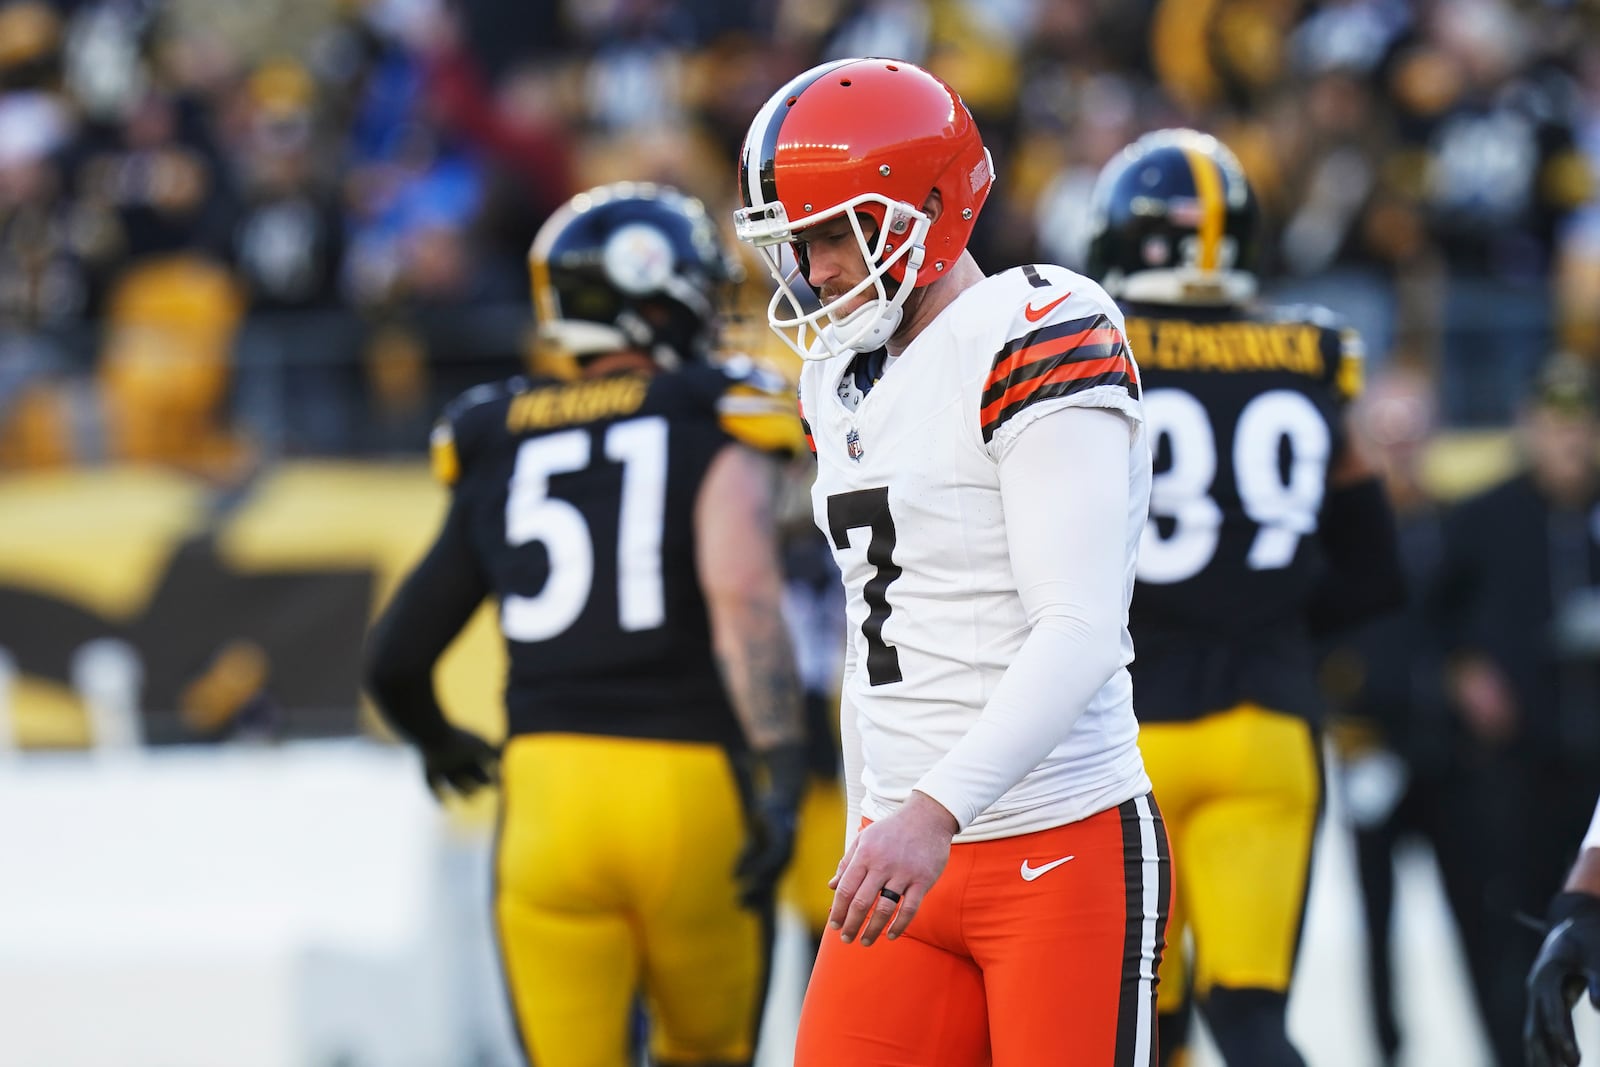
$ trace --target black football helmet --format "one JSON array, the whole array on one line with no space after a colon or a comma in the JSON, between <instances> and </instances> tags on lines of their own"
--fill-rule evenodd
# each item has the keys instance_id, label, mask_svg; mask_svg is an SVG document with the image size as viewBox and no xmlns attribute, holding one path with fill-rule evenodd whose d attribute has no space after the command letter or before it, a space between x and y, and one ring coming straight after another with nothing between
<instances>
[{"instance_id":1,"label":"black football helmet","mask_svg":"<svg viewBox=\"0 0 1600 1067\"><path fill-rule=\"evenodd\" d=\"M741 273L700 200L667 186L638 182L617 182L579 193L552 214L536 235L529 254L532 293L540 341L577 360L617 351L640 350L668 369L687 361L707 358L717 338L721 306Z\"/></svg>"},{"instance_id":2,"label":"black football helmet","mask_svg":"<svg viewBox=\"0 0 1600 1067\"><path fill-rule=\"evenodd\" d=\"M1110 160L1100 172L1091 200L1091 222L1086 271L1118 299L1159 304L1237 304L1248 300L1256 294L1255 261L1256 200L1236 156L1215 137L1190 129L1165 129L1144 135Z\"/></svg>"}]
</instances>

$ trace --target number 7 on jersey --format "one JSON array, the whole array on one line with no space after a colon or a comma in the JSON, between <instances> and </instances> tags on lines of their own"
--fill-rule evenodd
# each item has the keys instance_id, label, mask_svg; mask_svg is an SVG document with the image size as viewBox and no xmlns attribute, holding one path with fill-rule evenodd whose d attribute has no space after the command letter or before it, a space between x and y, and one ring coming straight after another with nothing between
<instances>
[{"instance_id":1,"label":"number 7 on jersey","mask_svg":"<svg viewBox=\"0 0 1600 1067\"><path fill-rule=\"evenodd\" d=\"M871 531L865 558L877 571L864 585L864 599L869 611L861 629L869 651L866 659L869 683L874 686L902 681L897 648L884 642L881 632L892 611L887 598L888 587L903 571L893 560L896 532L889 506L887 486L828 496L827 515L829 531L836 549L843 550L849 547L849 530L865 527Z\"/></svg>"}]
</instances>

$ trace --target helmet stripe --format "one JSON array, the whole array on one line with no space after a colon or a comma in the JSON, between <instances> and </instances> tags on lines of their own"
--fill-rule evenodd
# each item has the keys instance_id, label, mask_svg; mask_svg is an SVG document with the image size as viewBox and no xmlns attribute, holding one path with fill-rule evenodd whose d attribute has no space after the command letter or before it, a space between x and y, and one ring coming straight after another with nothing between
<instances>
[{"instance_id":1,"label":"helmet stripe","mask_svg":"<svg viewBox=\"0 0 1600 1067\"><path fill-rule=\"evenodd\" d=\"M745 188L741 190L748 206L767 205L778 201L774 169L776 147L783 122L789 111L787 101L800 95L815 82L830 72L856 60L847 58L813 68L799 75L768 99L752 122L744 144L742 166Z\"/></svg>"},{"instance_id":2,"label":"helmet stripe","mask_svg":"<svg viewBox=\"0 0 1600 1067\"><path fill-rule=\"evenodd\" d=\"M1220 168L1208 155L1194 148L1185 146L1183 151L1191 170L1200 207L1200 220L1198 232L1200 246L1197 266L1203 270L1217 270L1220 265L1220 248L1224 230L1225 206Z\"/></svg>"}]
</instances>

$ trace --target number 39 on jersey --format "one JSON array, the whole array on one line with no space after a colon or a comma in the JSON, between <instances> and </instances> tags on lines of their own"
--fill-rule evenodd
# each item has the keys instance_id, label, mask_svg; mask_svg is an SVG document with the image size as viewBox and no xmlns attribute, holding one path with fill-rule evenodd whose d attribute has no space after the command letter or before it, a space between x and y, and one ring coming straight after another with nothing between
<instances>
[{"instance_id":1,"label":"number 39 on jersey","mask_svg":"<svg viewBox=\"0 0 1600 1067\"><path fill-rule=\"evenodd\" d=\"M1233 441L1226 458L1218 455L1218 433L1202 401L1180 388L1151 390L1144 401L1155 447L1170 452L1170 465L1152 476L1151 520L1141 542L1137 577L1141 581L1168 585L1194 577L1217 557L1226 515L1214 494L1219 486L1219 467L1225 459L1231 472L1232 494L1242 515L1256 525L1244 560L1251 571L1285 568L1293 561L1301 537L1314 532L1324 492L1333 434L1325 417L1303 393L1277 388L1249 399L1225 434Z\"/></svg>"},{"instance_id":2,"label":"number 39 on jersey","mask_svg":"<svg viewBox=\"0 0 1600 1067\"><path fill-rule=\"evenodd\" d=\"M1321 563L1315 538L1331 465L1343 446L1342 409L1359 385L1359 340L1315 310L1301 308L1266 319L1229 318L1198 322L1130 313L1127 332L1146 374L1145 408L1154 457L1150 514L1140 546L1135 612L1151 622L1186 625L1223 616L1243 626L1267 624L1297 613Z\"/></svg>"}]
</instances>

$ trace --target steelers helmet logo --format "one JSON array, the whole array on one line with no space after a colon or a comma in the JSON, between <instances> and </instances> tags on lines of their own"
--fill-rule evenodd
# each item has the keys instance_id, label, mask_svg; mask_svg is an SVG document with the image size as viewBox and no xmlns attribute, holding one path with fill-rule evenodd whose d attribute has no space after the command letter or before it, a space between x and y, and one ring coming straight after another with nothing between
<instances>
[{"instance_id":1,"label":"steelers helmet logo","mask_svg":"<svg viewBox=\"0 0 1600 1067\"><path fill-rule=\"evenodd\" d=\"M659 291L667 284L672 275L674 263L674 252L668 239L658 228L642 223L621 226L606 242L603 252L603 262L607 276L618 289L626 293L638 295Z\"/></svg>"}]
</instances>

